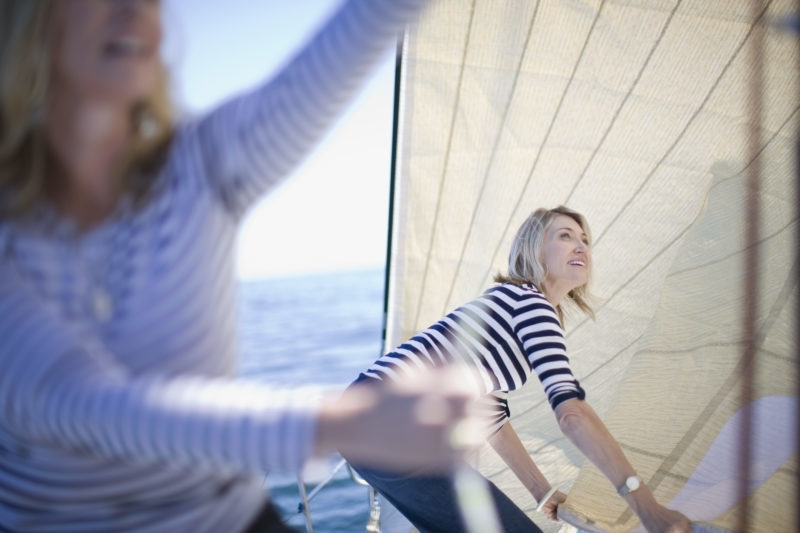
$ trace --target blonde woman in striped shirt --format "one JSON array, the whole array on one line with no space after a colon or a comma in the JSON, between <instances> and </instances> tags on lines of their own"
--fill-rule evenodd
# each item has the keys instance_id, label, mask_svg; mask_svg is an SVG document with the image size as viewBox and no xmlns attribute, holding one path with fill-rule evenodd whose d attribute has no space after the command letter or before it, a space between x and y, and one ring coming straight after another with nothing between
<instances>
[{"instance_id":1,"label":"blonde woman in striped shirt","mask_svg":"<svg viewBox=\"0 0 800 533\"><path fill-rule=\"evenodd\" d=\"M232 251L238 226L249 206L275 187L303 160L355 94L370 68L422 8L422 0L354 0L347 3L274 78L195 121L175 124L170 116L164 70L160 60L161 14L158 0L0 0L0 369L0 531L153 532L287 531L268 503L261 481L266 470L298 470L307 458L339 448L368 463L391 467L426 466L445 470L459 454L448 443L451 419L429 427L406 414L422 393L356 391L335 401L312 390L282 390L236 381L235 298ZM456 390L441 393L456 415L463 410L467 395ZM386 409L398 415L391 422L381 418Z\"/></svg>"},{"instance_id":2,"label":"blonde woman in striped shirt","mask_svg":"<svg viewBox=\"0 0 800 533\"><path fill-rule=\"evenodd\" d=\"M495 276L497 284L385 355L360 375L355 384L381 385L419 379L426 369L445 367L464 368L463 377L478 394L477 412L483 415L486 439L530 492L536 508L555 521L558 506L567 496L553 487L536 466L509 422L508 392L521 388L533 374L537 377L565 435L609 478L651 532L689 532L689 521L682 515L658 505L598 416L585 400L586 394L571 371L561 324L564 307L571 305L593 317L586 295L592 264L589 226L583 215L561 205L553 209L537 209L522 224L512 244L508 262L508 274ZM468 531L457 503L455 485L450 477L410 471L403 475L364 467L354 461L359 472L423 533L454 533ZM487 481L503 532L540 532L532 520L493 484Z\"/></svg>"}]
</instances>

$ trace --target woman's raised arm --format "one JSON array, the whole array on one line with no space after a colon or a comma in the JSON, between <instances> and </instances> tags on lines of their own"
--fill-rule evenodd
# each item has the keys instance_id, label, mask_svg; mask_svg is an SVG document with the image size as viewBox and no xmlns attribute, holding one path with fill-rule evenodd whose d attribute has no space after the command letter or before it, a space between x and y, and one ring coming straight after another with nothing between
<instances>
[{"instance_id":1,"label":"woman's raised arm","mask_svg":"<svg viewBox=\"0 0 800 533\"><path fill-rule=\"evenodd\" d=\"M358 93L380 58L401 34L405 26L415 20L425 4L426 0L349 0L275 76L248 94L235 98L213 111L193 129L183 131L188 147L202 155L205 178L232 211L239 215L263 194L289 175L328 131Z\"/></svg>"}]
</instances>

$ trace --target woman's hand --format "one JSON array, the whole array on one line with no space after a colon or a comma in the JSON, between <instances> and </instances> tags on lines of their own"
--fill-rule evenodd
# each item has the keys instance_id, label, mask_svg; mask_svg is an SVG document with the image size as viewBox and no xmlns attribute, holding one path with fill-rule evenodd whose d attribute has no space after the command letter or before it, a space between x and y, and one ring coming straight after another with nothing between
<instances>
[{"instance_id":1,"label":"woman's hand","mask_svg":"<svg viewBox=\"0 0 800 533\"><path fill-rule=\"evenodd\" d=\"M394 471L405 471L423 469L433 472L449 472L464 459L468 452L483 442L477 421L468 411L475 393L465 387L462 374L452 371L442 371L419 376L402 384L377 382L377 386L370 384L360 384L350 387L338 398L325 404L320 414L317 435L317 453L321 454L336 449L347 459L362 465Z\"/></svg>"},{"instance_id":2,"label":"woman's hand","mask_svg":"<svg viewBox=\"0 0 800 533\"><path fill-rule=\"evenodd\" d=\"M681 513L667 508L656 503L653 509L649 511L641 517L643 525L648 532L653 533L691 533L692 529L689 519Z\"/></svg>"},{"instance_id":3,"label":"woman's hand","mask_svg":"<svg viewBox=\"0 0 800 533\"><path fill-rule=\"evenodd\" d=\"M586 457L592 461L617 488L621 482L636 472L625 456L620 446L594 411L586 401L577 399L569 399L557 406L556 413L561 430L579 449ZM687 533L691 531L690 521L679 512L668 509L659 504L648 487L644 485L639 489L631 492L624 498L650 533Z\"/></svg>"},{"instance_id":4,"label":"woman's hand","mask_svg":"<svg viewBox=\"0 0 800 533\"><path fill-rule=\"evenodd\" d=\"M566 500L566 495L560 491L557 491L551 495L541 508L541 512L545 514L548 518L554 521L560 521L557 516L557 510L558 506Z\"/></svg>"}]
</instances>

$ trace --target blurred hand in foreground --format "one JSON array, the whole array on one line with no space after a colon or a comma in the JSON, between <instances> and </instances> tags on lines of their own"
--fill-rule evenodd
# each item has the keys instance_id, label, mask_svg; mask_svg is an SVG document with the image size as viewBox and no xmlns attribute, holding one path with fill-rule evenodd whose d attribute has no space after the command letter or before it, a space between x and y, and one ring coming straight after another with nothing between
<instances>
[{"instance_id":1,"label":"blurred hand in foreground","mask_svg":"<svg viewBox=\"0 0 800 533\"><path fill-rule=\"evenodd\" d=\"M484 442L477 420L469 411L476 392L465 385L464 374L453 369L422 373L414 379L404 380L402 384L380 382L379 386L358 384L349 388L340 396L324 405L320 415L317 439L317 453L322 454L336 449L347 459L369 467L392 471L405 471L423 469L433 473L450 472L472 450Z\"/></svg>"}]
</instances>

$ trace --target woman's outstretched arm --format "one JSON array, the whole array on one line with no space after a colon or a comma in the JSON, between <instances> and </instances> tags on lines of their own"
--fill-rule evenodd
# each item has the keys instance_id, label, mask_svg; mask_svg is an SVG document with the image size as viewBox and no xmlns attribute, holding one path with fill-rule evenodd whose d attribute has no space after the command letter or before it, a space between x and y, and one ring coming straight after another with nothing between
<instances>
[{"instance_id":1,"label":"woman's outstretched arm","mask_svg":"<svg viewBox=\"0 0 800 533\"><path fill-rule=\"evenodd\" d=\"M197 375L135 374L119 363L100 338L63 317L24 284L7 262L0 261L0 388L0 427L21 439L106 459L161 464L202 465L244 471L298 470L309 457L337 449L350 450L362 463L391 469L425 467L445 470L453 465L461 452L451 446L451 432L455 423L466 414L470 395L451 380L440 381L435 377L412 388L343 396L316 388L281 388L228 378ZM414 407L423 402L441 406L439 418L414 418Z\"/></svg>"},{"instance_id":2,"label":"woman's outstretched arm","mask_svg":"<svg viewBox=\"0 0 800 533\"><path fill-rule=\"evenodd\" d=\"M561 430L578 448L609 480L617 488L624 484L626 479L630 476L636 475L636 471L625 456L620 446L591 406L585 400L571 399L557 405L555 412ZM657 502L649 488L644 483L640 488L629 493L624 497L630 507L637 515L646 529L651 532L683 533L691 531L689 520L679 512L668 509Z\"/></svg>"}]
</instances>

